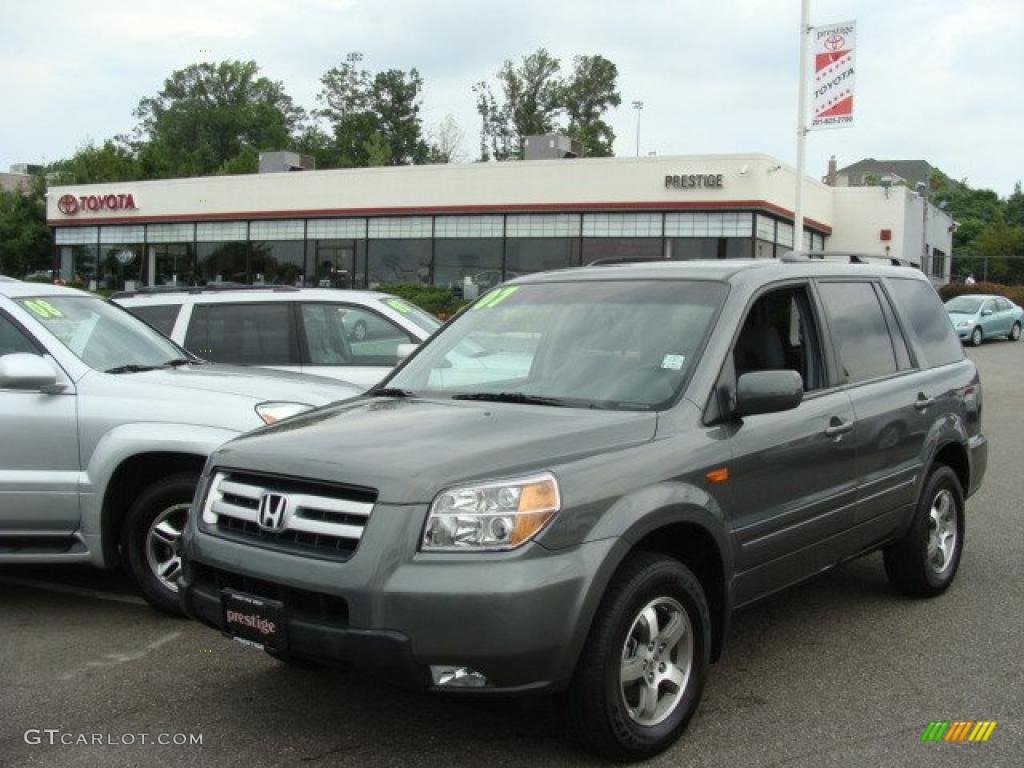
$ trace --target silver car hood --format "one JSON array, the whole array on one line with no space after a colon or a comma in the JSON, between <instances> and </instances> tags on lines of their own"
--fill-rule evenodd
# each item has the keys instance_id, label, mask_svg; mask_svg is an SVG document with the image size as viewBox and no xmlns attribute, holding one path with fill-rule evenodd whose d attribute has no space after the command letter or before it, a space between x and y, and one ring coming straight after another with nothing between
<instances>
[{"instance_id":1,"label":"silver car hood","mask_svg":"<svg viewBox=\"0 0 1024 768\"><path fill-rule=\"evenodd\" d=\"M107 380L108 386L112 384L108 379L117 378L117 385L149 390L158 389L165 398L177 389L183 398L192 397L188 392L246 397L256 402L269 401L282 401L304 403L317 406L353 397L361 392L360 388L338 380L270 369L213 364L183 366L135 373L109 374L94 371L81 381L91 387L96 385L100 377Z\"/></svg>"}]
</instances>

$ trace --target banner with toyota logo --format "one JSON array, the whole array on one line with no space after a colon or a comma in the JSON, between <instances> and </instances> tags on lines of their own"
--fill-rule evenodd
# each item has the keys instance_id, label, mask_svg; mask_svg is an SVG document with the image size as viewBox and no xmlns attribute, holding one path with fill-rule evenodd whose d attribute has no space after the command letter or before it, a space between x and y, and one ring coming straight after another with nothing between
<instances>
[{"instance_id":1,"label":"banner with toyota logo","mask_svg":"<svg viewBox=\"0 0 1024 768\"><path fill-rule=\"evenodd\" d=\"M810 32L814 66L811 119L808 130L846 127L853 124L856 63L856 21L850 21L824 26L813 27Z\"/></svg>"}]
</instances>

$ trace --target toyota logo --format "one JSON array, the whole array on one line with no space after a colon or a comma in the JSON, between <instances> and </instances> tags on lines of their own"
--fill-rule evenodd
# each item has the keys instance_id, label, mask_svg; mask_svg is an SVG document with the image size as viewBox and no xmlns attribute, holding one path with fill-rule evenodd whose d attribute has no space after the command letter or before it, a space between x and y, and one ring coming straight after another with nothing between
<instances>
[{"instance_id":1,"label":"toyota logo","mask_svg":"<svg viewBox=\"0 0 1024 768\"><path fill-rule=\"evenodd\" d=\"M65 194L58 199L57 206L59 211L65 215L73 215L77 213L79 209L79 205L78 201L73 195Z\"/></svg>"},{"instance_id":2,"label":"toyota logo","mask_svg":"<svg viewBox=\"0 0 1024 768\"><path fill-rule=\"evenodd\" d=\"M824 47L829 51L835 52L843 49L845 45L845 36L841 34L835 34L828 37L824 42Z\"/></svg>"},{"instance_id":3,"label":"toyota logo","mask_svg":"<svg viewBox=\"0 0 1024 768\"><path fill-rule=\"evenodd\" d=\"M284 530L289 503L288 497L282 494L272 493L265 493L260 497L258 509L258 524L261 529L270 532L279 532Z\"/></svg>"}]
</instances>

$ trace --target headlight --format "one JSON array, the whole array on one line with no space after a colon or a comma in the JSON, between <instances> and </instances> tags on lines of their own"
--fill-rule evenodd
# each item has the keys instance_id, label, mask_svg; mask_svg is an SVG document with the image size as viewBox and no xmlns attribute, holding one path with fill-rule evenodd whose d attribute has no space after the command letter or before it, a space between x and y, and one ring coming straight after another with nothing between
<instances>
[{"instance_id":1,"label":"headlight","mask_svg":"<svg viewBox=\"0 0 1024 768\"><path fill-rule=\"evenodd\" d=\"M974 324L972 320L964 320L957 324L957 328L967 328Z\"/></svg>"},{"instance_id":2,"label":"headlight","mask_svg":"<svg viewBox=\"0 0 1024 768\"><path fill-rule=\"evenodd\" d=\"M269 425L290 417L312 409L314 407L308 404L289 402L264 402L255 406L255 410L257 414L265 424Z\"/></svg>"},{"instance_id":3,"label":"headlight","mask_svg":"<svg viewBox=\"0 0 1024 768\"><path fill-rule=\"evenodd\" d=\"M423 551L489 551L515 549L541 531L560 509L560 495L557 480L548 472L527 477L454 487L441 492L431 504L421 546Z\"/></svg>"}]
</instances>

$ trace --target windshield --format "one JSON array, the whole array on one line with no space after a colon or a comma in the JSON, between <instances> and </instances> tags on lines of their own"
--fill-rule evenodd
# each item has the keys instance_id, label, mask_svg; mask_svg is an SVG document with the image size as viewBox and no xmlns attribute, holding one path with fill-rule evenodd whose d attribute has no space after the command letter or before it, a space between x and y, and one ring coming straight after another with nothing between
<instances>
[{"instance_id":1,"label":"windshield","mask_svg":"<svg viewBox=\"0 0 1024 768\"><path fill-rule=\"evenodd\" d=\"M961 296L950 300L945 305L947 312L952 313L975 314L985 299L974 296Z\"/></svg>"},{"instance_id":2,"label":"windshield","mask_svg":"<svg viewBox=\"0 0 1024 768\"><path fill-rule=\"evenodd\" d=\"M176 345L127 312L100 299L87 296L48 296L44 297L19 299L18 303L29 312L59 341L84 363L95 370L107 371L124 367L159 367L183 357L185 353Z\"/></svg>"},{"instance_id":3,"label":"windshield","mask_svg":"<svg viewBox=\"0 0 1024 768\"><path fill-rule=\"evenodd\" d=\"M393 296L389 296L380 300L395 311L429 335L436 331L441 325L440 321L415 305L405 300Z\"/></svg>"},{"instance_id":4,"label":"windshield","mask_svg":"<svg viewBox=\"0 0 1024 768\"><path fill-rule=\"evenodd\" d=\"M618 281L511 285L496 289L483 297L430 342L388 382L388 389L421 395L504 400L542 404L647 410L668 403L677 395L689 373L727 289L722 283L686 281Z\"/></svg>"}]
</instances>

